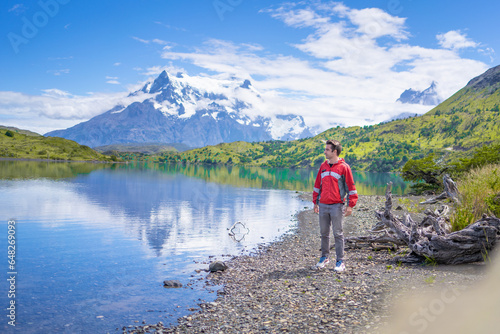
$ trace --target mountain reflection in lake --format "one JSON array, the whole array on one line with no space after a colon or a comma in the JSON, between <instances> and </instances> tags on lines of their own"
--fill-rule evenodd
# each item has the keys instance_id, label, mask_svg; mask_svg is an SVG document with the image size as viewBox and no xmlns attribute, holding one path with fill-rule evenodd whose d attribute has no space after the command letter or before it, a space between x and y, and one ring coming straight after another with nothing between
<instances>
[{"instance_id":1,"label":"mountain reflection in lake","mask_svg":"<svg viewBox=\"0 0 500 334\"><path fill-rule=\"evenodd\" d=\"M197 166L125 164L119 165L0 161L0 208L5 224L0 235L0 248L7 249L7 221L12 218L17 219L16 238L16 327L9 326L5 320L0 326L0 332L43 333L113 332L120 327L140 323L173 322L202 300L209 301L216 298L216 294L203 286L204 272L198 273L194 270L208 268L208 262L214 259L226 259L225 255L235 255L252 252L259 244L274 241L296 225L292 215L310 204L301 201L293 190L311 190L316 171L235 167L230 168ZM373 175L358 174L357 188L362 194L365 190L384 189L385 185L362 184L363 177L373 180ZM179 279L184 285L179 289L164 289L162 282L167 279ZM381 182L393 181L404 192L405 183L397 183L397 175L379 174L385 177ZM1 305L8 305L7 292L0 295ZM1 280L1 291L8 291L7 280ZM229 231L238 220L245 225ZM5 260L1 270L7 273Z\"/></svg>"},{"instance_id":2,"label":"mountain reflection in lake","mask_svg":"<svg viewBox=\"0 0 500 334\"><path fill-rule=\"evenodd\" d=\"M199 280L205 276L204 272L197 274L194 270L208 268L209 256L224 260L223 255L236 255L250 252L260 244L273 241L294 226L292 215L308 204L298 199L295 192L276 189L260 189L219 184L178 174L147 169L121 168L100 170L63 179L0 180L0 210L6 222L13 217L17 220L17 296L17 325L14 329L5 322L0 325L1 332L45 333L110 332L125 325L133 325L138 321L168 323L185 314L202 299L208 301L215 299L215 293L208 292ZM238 241L231 237L228 229L237 221L244 222L249 232ZM185 285L179 289L164 289L162 282L167 279L178 279ZM4 224L0 247L7 250L7 228ZM8 305L7 292L0 297L2 305ZM2 291L9 291L4 279L1 284Z\"/></svg>"}]
</instances>

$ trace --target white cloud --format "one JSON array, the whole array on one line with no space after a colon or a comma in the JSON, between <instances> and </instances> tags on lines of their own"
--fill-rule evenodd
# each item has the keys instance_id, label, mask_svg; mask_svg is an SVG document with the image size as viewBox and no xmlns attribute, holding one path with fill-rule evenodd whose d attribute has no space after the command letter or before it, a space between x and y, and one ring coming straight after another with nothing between
<instances>
[{"instance_id":1,"label":"white cloud","mask_svg":"<svg viewBox=\"0 0 500 334\"><path fill-rule=\"evenodd\" d=\"M50 57L47 59L53 61L66 60L71 60L75 57L71 56L67 56L69 57Z\"/></svg>"},{"instance_id":2,"label":"white cloud","mask_svg":"<svg viewBox=\"0 0 500 334\"><path fill-rule=\"evenodd\" d=\"M149 81L156 79L151 77L157 77L161 72L166 71L171 74L175 75L180 72L181 73L186 73L185 69L170 64L166 66L155 66L145 69L139 68L135 68L133 69L141 73L143 75L149 77L148 80ZM141 82L140 84L142 85L145 83Z\"/></svg>"},{"instance_id":3,"label":"white cloud","mask_svg":"<svg viewBox=\"0 0 500 334\"><path fill-rule=\"evenodd\" d=\"M55 76L59 76L63 74L68 74L70 73L70 69L61 69L57 70L48 70L47 73L52 74Z\"/></svg>"},{"instance_id":4,"label":"white cloud","mask_svg":"<svg viewBox=\"0 0 500 334\"><path fill-rule=\"evenodd\" d=\"M41 90L45 93L41 96L56 98L69 98L73 96L69 93L58 89L44 89L46 90Z\"/></svg>"},{"instance_id":5,"label":"white cloud","mask_svg":"<svg viewBox=\"0 0 500 334\"><path fill-rule=\"evenodd\" d=\"M105 81L109 84L114 84L118 85L121 83L117 80L120 78L116 77L106 76L106 80L108 81Z\"/></svg>"},{"instance_id":6,"label":"white cloud","mask_svg":"<svg viewBox=\"0 0 500 334\"><path fill-rule=\"evenodd\" d=\"M160 39L153 39L152 42L160 45L167 45L170 43L165 41L164 41Z\"/></svg>"},{"instance_id":7,"label":"white cloud","mask_svg":"<svg viewBox=\"0 0 500 334\"><path fill-rule=\"evenodd\" d=\"M132 40L133 39L140 42L144 44L149 44L150 42L149 40L145 40L137 37L136 36L132 36Z\"/></svg>"},{"instance_id":8,"label":"white cloud","mask_svg":"<svg viewBox=\"0 0 500 334\"><path fill-rule=\"evenodd\" d=\"M175 46L175 43L173 43L159 39L156 38L152 40L148 40L142 39L138 37L134 36L132 36L132 40L133 39L140 42L144 44L150 44L152 43L157 44L162 46L164 47L162 48L167 50Z\"/></svg>"},{"instance_id":9,"label":"white cloud","mask_svg":"<svg viewBox=\"0 0 500 334\"><path fill-rule=\"evenodd\" d=\"M262 12L269 12L272 17L282 20L286 24L293 27L303 28L304 27L317 27L321 25L325 24L329 22L328 18L322 17L317 14L314 10L310 8L302 9L303 8L295 9L293 4L289 3L275 10L267 10Z\"/></svg>"},{"instance_id":10,"label":"white cloud","mask_svg":"<svg viewBox=\"0 0 500 334\"><path fill-rule=\"evenodd\" d=\"M479 46L479 44L475 42L468 38L466 34L464 34L457 30L453 30L443 34L438 34L436 37L439 43L443 48L455 50L466 48L475 48Z\"/></svg>"},{"instance_id":11,"label":"white cloud","mask_svg":"<svg viewBox=\"0 0 500 334\"><path fill-rule=\"evenodd\" d=\"M119 93L97 93L86 96L77 96L70 93L57 89L48 89L42 91L42 95L30 95L22 93L5 91L0 93L0 118L2 125L8 125L37 132L42 134L53 130L66 128L87 120L108 110L117 105L127 105L133 102L144 99L141 95L129 97L127 92Z\"/></svg>"},{"instance_id":12,"label":"white cloud","mask_svg":"<svg viewBox=\"0 0 500 334\"><path fill-rule=\"evenodd\" d=\"M155 21L154 23L162 26L168 29L170 29L178 31L186 32L187 30L183 28L177 27L162 23L163 22Z\"/></svg>"},{"instance_id":13,"label":"white cloud","mask_svg":"<svg viewBox=\"0 0 500 334\"><path fill-rule=\"evenodd\" d=\"M369 38L376 38L384 36L389 36L394 38L397 40L407 39L409 34L405 29L405 18L396 17L389 14L378 8L366 8L368 9L354 10L345 9L347 15L350 19L353 25L357 26L357 32L366 36Z\"/></svg>"},{"instance_id":14,"label":"white cloud","mask_svg":"<svg viewBox=\"0 0 500 334\"><path fill-rule=\"evenodd\" d=\"M24 4L16 4L8 10L8 12L12 12L17 15L18 15L24 12L28 9Z\"/></svg>"},{"instance_id":15,"label":"white cloud","mask_svg":"<svg viewBox=\"0 0 500 334\"><path fill-rule=\"evenodd\" d=\"M194 52L177 52L168 49L162 55L165 59L186 61L213 73L227 73L240 77L252 77L254 85L272 105L266 112L275 113L290 112L304 116L309 125L320 125L323 129L337 124L350 125L371 124L386 120L403 112L423 113L429 110L430 106L404 105L395 102L402 92L409 88L420 90L427 88L435 80L438 84L438 91L443 98L447 98L461 88L473 77L485 71L488 67L482 62L461 58L454 49L430 48L410 45L411 35L405 24L405 18L393 16L377 8L353 9L338 3L318 3L302 9L303 4L289 3L276 9L265 10L274 18L281 20L288 26L299 29L307 29L308 36L292 46L310 56L273 54L264 48L252 49L245 45L212 38ZM455 47L467 45L456 39L451 45L453 35L447 35L447 44Z\"/></svg>"},{"instance_id":16,"label":"white cloud","mask_svg":"<svg viewBox=\"0 0 500 334\"><path fill-rule=\"evenodd\" d=\"M433 80L437 82L439 94L445 99L464 86L471 78L484 72L489 66L479 61L461 58L457 50L465 48L477 48L478 52L495 53L490 49L481 50L478 44L457 30L438 35L439 47L433 48L412 45L412 37L405 18L394 16L378 8L352 9L341 3L315 1L307 6L302 2L288 3L278 8L262 11L283 22L290 29L299 29L307 35L301 40L282 41L295 48L295 52L287 54L277 54L258 43L240 43L219 39L209 39L192 52L177 52L174 44L160 39L147 40L132 36L134 40L147 45L155 44L163 47L162 57L169 61L168 65L133 69L148 77L157 76L163 69L173 74L186 71L180 67L181 62L200 67L205 77L226 78L232 77L249 78L267 103L256 111L267 115L287 113L302 115L310 126L318 125L323 129L336 125L365 125L384 121L403 112L424 113L431 107L418 105L404 105L395 102L402 92L409 88L420 90L427 88ZM44 91L42 95L36 96L10 92L0 92L0 121L23 128L23 120L39 119L35 126L46 132L58 128L64 128L88 119L110 109L119 103L128 104L127 92L112 94L92 94L88 96L75 96L63 91L53 89ZM117 77L107 77L108 83L119 84ZM135 91L144 83L138 83L128 88ZM60 70L51 72L58 76L70 70Z\"/></svg>"},{"instance_id":17,"label":"white cloud","mask_svg":"<svg viewBox=\"0 0 500 334\"><path fill-rule=\"evenodd\" d=\"M495 58L495 50L493 48L487 47L485 48L478 48L478 52L489 57L490 58L490 62L493 62Z\"/></svg>"}]
</instances>

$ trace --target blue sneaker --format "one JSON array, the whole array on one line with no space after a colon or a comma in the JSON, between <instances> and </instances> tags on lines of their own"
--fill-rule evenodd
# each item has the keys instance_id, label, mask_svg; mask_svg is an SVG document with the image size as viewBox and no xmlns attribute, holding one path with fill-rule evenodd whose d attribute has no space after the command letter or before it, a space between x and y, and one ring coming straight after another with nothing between
<instances>
[{"instance_id":1,"label":"blue sneaker","mask_svg":"<svg viewBox=\"0 0 500 334\"><path fill-rule=\"evenodd\" d=\"M316 268L321 269L319 268L323 268L329 263L329 259L326 257L321 257L319 261L316 265Z\"/></svg>"},{"instance_id":2,"label":"blue sneaker","mask_svg":"<svg viewBox=\"0 0 500 334\"><path fill-rule=\"evenodd\" d=\"M341 260L339 261L337 261L334 270L338 272L341 272L345 270L345 265L343 261Z\"/></svg>"}]
</instances>

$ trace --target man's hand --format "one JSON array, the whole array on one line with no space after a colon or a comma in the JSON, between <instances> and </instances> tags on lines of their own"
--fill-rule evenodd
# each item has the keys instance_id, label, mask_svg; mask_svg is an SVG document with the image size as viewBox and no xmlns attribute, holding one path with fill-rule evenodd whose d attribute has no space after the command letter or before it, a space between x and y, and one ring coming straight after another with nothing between
<instances>
[{"instance_id":1,"label":"man's hand","mask_svg":"<svg viewBox=\"0 0 500 334\"><path fill-rule=\"evenodd\" d=\"M351 215L353 210L353 208L348 206L345 210L345 214L344 214L346 217Z\"/></svg>"},{"instance_id":2,"label":"man's hand","mask_svg":"<svg viewBox=\"0 0 500 334\"><path fill-rule=\"evenodd\" d=\"M319 206L320 205L316 204L314 206L314 212L318 214L319 214Z\"/></svg>"}]
</instances>

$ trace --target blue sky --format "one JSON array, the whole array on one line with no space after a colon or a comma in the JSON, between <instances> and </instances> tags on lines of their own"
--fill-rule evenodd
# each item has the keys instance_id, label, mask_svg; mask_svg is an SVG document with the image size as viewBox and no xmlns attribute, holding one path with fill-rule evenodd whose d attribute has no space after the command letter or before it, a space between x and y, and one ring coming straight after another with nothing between
<instances>
[{"instance_id":1,"label":"blue sky","mask_svg":"<svg viewBox=\"0 0 500 334\"><path fill-rule=\"evenodd\" d=\"M255 88L262 92L280 111L303 115L308 125L319 125L325 128L334 124L361 125L377 123L403 112L425 113L431 107L402 105L394 102L404 90L410 88L424 90L435 80L442 98L449 97L474 77L499 63L500 42L497 14L500 10L500 3L491 1L439 1L403 0L330 2L325 1L197 0L174 1L166 0L122 0L88 1L66 0L16 1L7 0L0 4L2 19L0 23L0 124L20 127L41 133L71 126L103 112L120 102L132 91L164 70L172 72L182 71L191 76L251 78Z\"/></svg>"}]
</instances>

